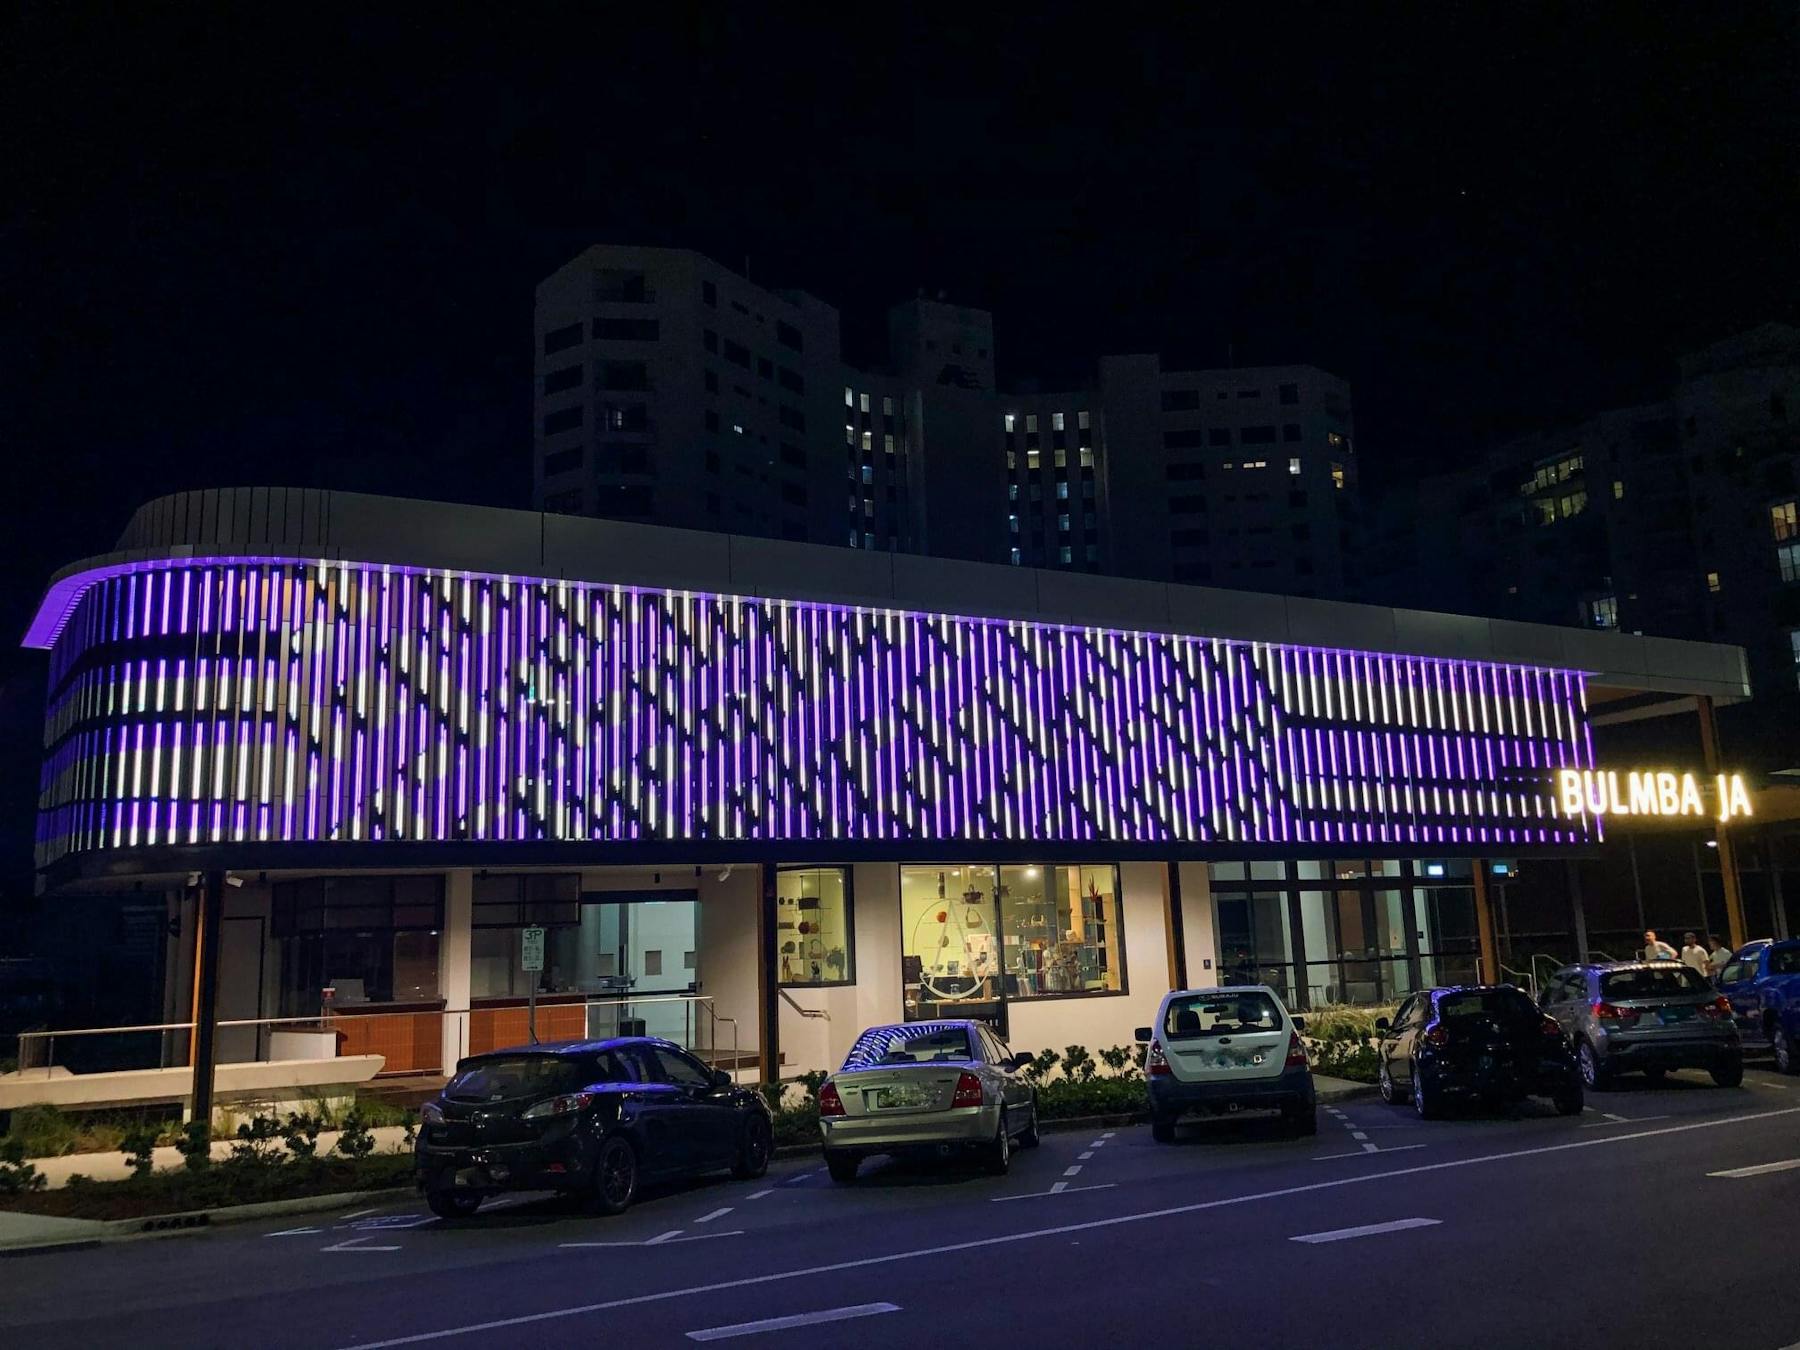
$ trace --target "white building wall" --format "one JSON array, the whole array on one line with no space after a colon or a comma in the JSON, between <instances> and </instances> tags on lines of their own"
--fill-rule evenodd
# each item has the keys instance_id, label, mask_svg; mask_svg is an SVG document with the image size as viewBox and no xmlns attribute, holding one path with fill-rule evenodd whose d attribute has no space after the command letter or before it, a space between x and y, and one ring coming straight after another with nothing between
<instances>
[{"instance_id":1,"label":"white building wall","mask_svg":"<svg viewBox=\"0 0 1800 1350\"><path fill-rule=\"evenodd\" d=\"M739 865L732 868L724 881L719 880L719 871L705 870L699 883L700 895L696 981L700 995L711 998L718 1017L735 1019L738 1052L754 1056L759 1050L757 925L760 900L760 867ZM732 1043L730 1026L719 1026L720 1050L729 1049Z\"/></svg>"},{"instance_id":2,"label":"white building wall","mask_svg":"<svg viewBox=\"0 0 1800 1350\"><path fill-rule=\"evenodd\" d=\"M1187 980L1190 987L1203 988L1218 983L1216 930L1210 888L1210 869L1206 863L1185 862L1178 865L1182 898Z\"/></svg>"},{"instance_id":3,"label":"white building wall","mask_svg":"<svg viewBox=\"0 0 1800 1350\"><path fill-rule=\"evenodd\" d=\"M855 963L853 984L814 988L789 986L780 1002L780 1039L784 1077L839 1067L862 1030L901 1018L899 868L895 863L859 864L852 869ZM823 1017L810 1016L800 1009L825 1013Z\"/></svg>"}]
</instances>

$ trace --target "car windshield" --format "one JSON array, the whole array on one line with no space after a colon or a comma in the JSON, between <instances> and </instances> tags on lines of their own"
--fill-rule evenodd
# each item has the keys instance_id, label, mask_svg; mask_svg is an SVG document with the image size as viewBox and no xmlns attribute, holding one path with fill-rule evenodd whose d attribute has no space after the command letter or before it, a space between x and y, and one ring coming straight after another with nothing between
<instances>
[{"instance_id":1,"label":"car windshield","mask_svg":"<svg viewBox=\"0 0 1800 1350\"><path fill-rule=\"evenodd\" d=\"M844 1068L865 1068L879 1065L968 1060L972 1058L968 1027L958 1024L937 1024L923 1023L871 1028L862 1034L846 1059Z\"/></svg>"},{"instance_id":2,"label":"car windshield","mask_svg":"<svg viewBox=\"0 0 1800 1350\"><path fill-rule=\"evenodd\" d=\"M1281 1009L1269 993L1259 990L1181 996L1171 999L1167 1010L1163 1032L1170 1039L1206 1038L1277 1030L1281 1025Z\"/></svg>"},{"instance_id":3,"label":"car windshield","mask_svg":"<svg viewBox=\"0 0 1800 1350\"><path fill-rule=\"evenodd\" d=\"M1600 983L1601 997L1611 1000L1631 1000L1673 997L1703 993L1708 988L1701 976L1688 966L1656 966L1612 971L1603 974Z\"/></svg>"},{"instance_id":4,"label":"car windshield","mask_svg":"<svg viewBox=\"0 0 1800 1350\"><path fill-rule=\"evenodd\" d=\"M1509 1017L1539 1017L1538 1010L1526 995L1515 989L1485 989L1446 993L1439 998L1436 1010L1440 1019L1451 1019L1483 1015Z\"/></svg>"},{"instance_id":5,"label":"car windshield","mask_svg":"<svg viewBox=\"0 0 1800 1350\"><path fill-rule=\"evenodd\" d=\"M575 1090L597 1079L591 1062L553 1055L522 1055L483 1059L470 1064L457 1073L444 1090L447 1098L465 1101L492 1102Z\"/></svg>"}]
</instances>

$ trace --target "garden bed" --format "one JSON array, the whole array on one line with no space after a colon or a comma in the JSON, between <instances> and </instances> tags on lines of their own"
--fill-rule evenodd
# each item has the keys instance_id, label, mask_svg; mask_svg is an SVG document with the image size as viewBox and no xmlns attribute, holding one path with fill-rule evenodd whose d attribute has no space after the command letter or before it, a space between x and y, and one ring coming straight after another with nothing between
<instances>
[{"instance_id":1,"label":"garden bed","mask_svg":"<svg viewBox=\"0 0 1800 1350\"><path fill-rule=\"evenodd\" d=\"M74 1182L59 1189L0 1194L0 1210L74 1219L117 1220L409 1185L412 1179L411 1153L388 1153L359 1158L328 1157L282 1164L222 1162L201 1170L167 1170L144 1177L105 1182Z\"/></svg>"}]
</instances>

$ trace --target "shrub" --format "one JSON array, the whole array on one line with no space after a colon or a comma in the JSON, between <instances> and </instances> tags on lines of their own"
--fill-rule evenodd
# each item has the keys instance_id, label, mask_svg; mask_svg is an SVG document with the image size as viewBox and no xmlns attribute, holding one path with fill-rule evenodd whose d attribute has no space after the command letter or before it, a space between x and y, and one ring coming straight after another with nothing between
<instances>
[{"instance_id":1,"label":"shrub","mask_svg":"<svg viewBox=\"0 0 1800 1350\"><path fill-rule=\"evenodd\" d=\"M207 1121L189 1121L183 1127L176 1145L183 1158L185 1167L190 1171L205 1171L211 1164L211 1132Z\"/></svg>"},{"instance_id":2,"label":"shrub","mask_svg":"<svg viewBox=\"0 0 1800 1350\"><path fill-rule=\"evenodd\" d=\"M230 1161L241 1166L281 1166L286 1157L276 1142L282 1138L283 1126L275 1117L258 1114L249 1121L240 1123L237 1129L237 1141L230 1151Z\"/></svg>"},{"instance_id":3,"label":"shrub","mask_svg":"<svg viewBox=\"0 0 1800 1350\"><path fill-rule=\"evenodd\" d=\"M1038 1105L1041 1118L1050 1120L1097 1115L1132 1114L1147 1110L1147 1092L1143 1079L1135 1077L1095 1077L1075 1080L1061 1079L1039 1086Z\"/></svg>"},{"instance_id":4,"label":"shrub","mask_svg":"<svg viewBox=\"0 0 1800 1350\"><path fill-rule=\"evenodd\" d=\"M150 1175L154 1166L154 1152L161 1134L159 1126L152 1121L142 1120L127 1129L122 1140L122 1147L133 1176L140 1178Z\"/></svg>"},{"instance_id":5,"label":"shrub","mask_svg":"<svg viewBox=\"0 0 1800 1350\"><path fill-rule=\"evenodd\" d=\"M310 1161L316 1157L318 1137L323 1127L323 1121L317 1116L310 1113L289 1113L283 1126L281 1132L290 1157L296 1161Z\"/></svg>"},{"instance_id":6,"label":"shrub","mask_svg":"<svg viewBox=\"0 0 1800 1350\"><path fill-rule=\"evenodd\" d=\"M374 1151L375 1141L362 1116L359 1109L354 1109L345 1116L334 1152L355 1160L364 1158Z\"/></svg>"},{"instance_id":7,"label":"shrub","mask_svg":"<svg viewBox=\"0 0 1800 1350\"><path fill-rule=\"evenodd\" d=\"M1022 1071L1025 1077L1035 1084L1040 1084L1047 1080L1061 1060L1061 1056L1053 1050L1045 1050L1031 1057L1031 1061Z\"/></svg>"},{"instance_id":8,"label":"shrub","mask_svg":"<svg viewBox=\"0 0 1800 1350\"><path fill-rule=\"evenodd\" d=\"M80 1132L75 1120L53 1106L34 1105L17 1108L13 1112L7 1140L20 1146L22 1157L31 1158L57 1157L74 1151Z\"/></svg>"},{"instance_id":9,"label":"shrub","mask_svg":"<svg viewBox=\"0 0 1800 1350\"><path fill-rule=\"evenodd\" d=\"M0 1195L17 1195L44 1189L46 1185L46 1178L26 1159L25 1148L18 1142L11 1138L0 1142Z\"/></svg>"}]
</instances>

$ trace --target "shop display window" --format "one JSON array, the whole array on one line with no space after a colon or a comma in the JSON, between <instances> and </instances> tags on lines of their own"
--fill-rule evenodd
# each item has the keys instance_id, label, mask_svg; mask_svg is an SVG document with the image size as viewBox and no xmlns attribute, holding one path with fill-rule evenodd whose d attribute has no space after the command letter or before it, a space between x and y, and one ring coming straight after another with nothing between
<instances>
[{"instance_id":1,"label":"shop display window","mask_svg":"<svg viewBox=\"0 0 1800 1350\"><path fill-rule=\"evenodd\" d=\"M1116 871L1113 867L1025 866L1000 868L999 899L1007 997L1034 998L1074 994L1119 992L1123 986Z\"/></svg>"},{"instance_id":2,"label":"shop display window","mask_svg":"<svg viewBox=\"0 0 1800 1350\"><path fill-rule=\"evenodd\" d=\"M850 885L847 868L781 868L776 872L777 950L780 984L798 986L817 986L854 983L854 949Z\"/></svg>"}]
</instances>

